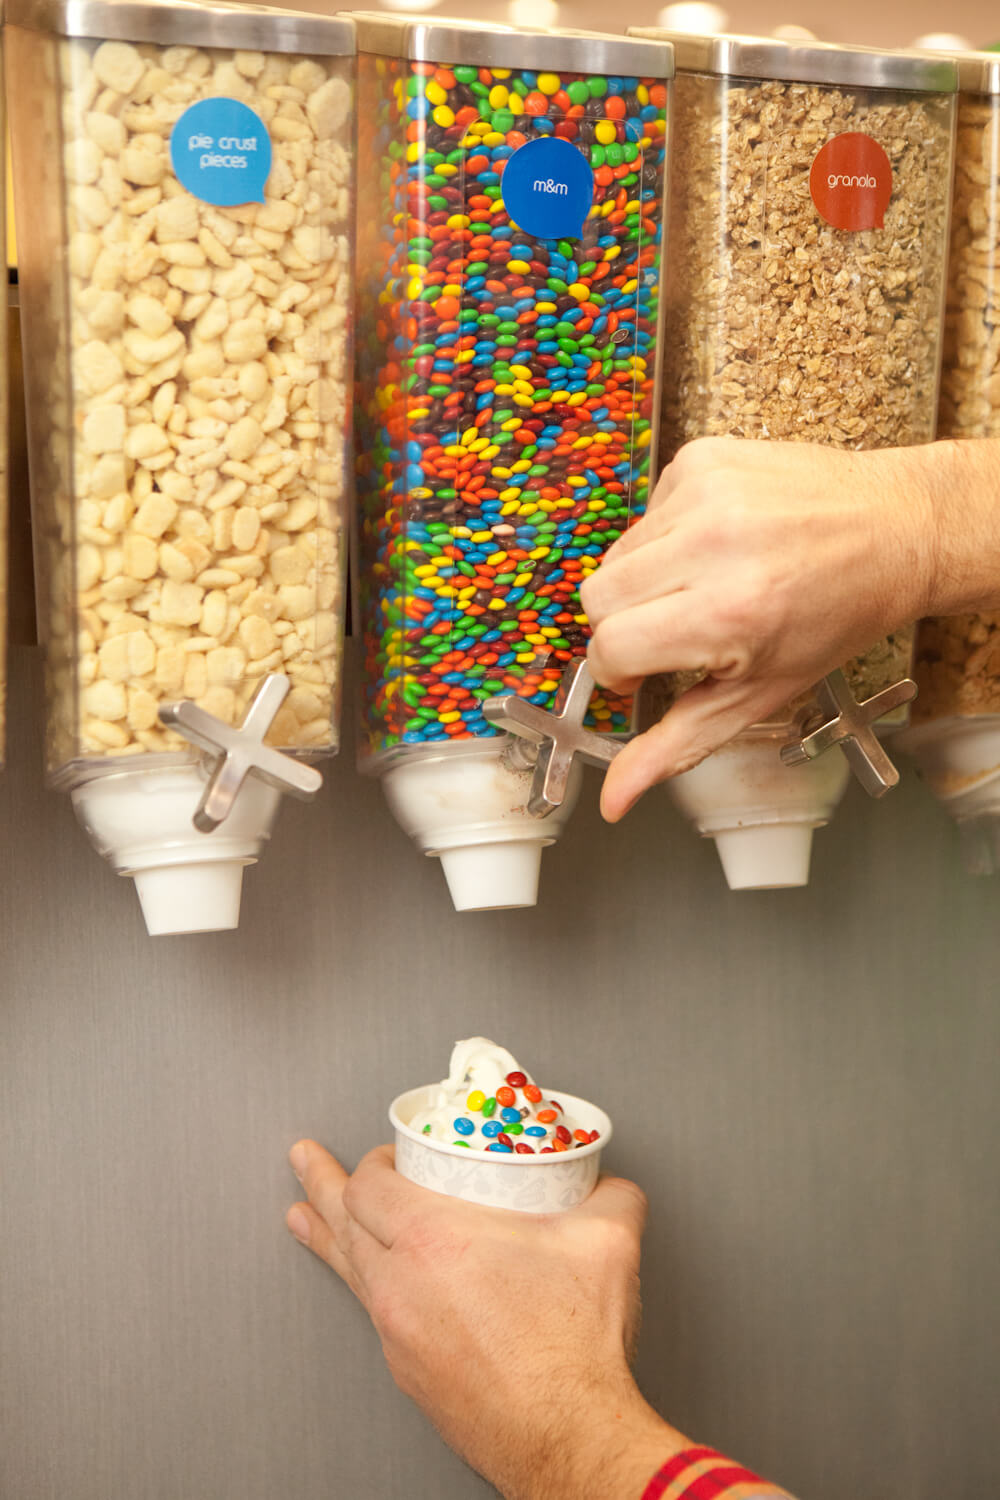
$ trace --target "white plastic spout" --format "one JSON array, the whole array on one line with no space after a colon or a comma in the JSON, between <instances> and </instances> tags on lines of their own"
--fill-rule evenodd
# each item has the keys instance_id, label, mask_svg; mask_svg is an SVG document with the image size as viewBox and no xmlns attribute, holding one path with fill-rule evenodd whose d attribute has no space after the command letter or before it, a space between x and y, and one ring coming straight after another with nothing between
<instances>
[{"instance_id":1,"label":"white plastic spout","mask_svg":"<svg viewBox=\"0 0 1000 1500\"><path fill-rule=\"evenodd\" d=\"M960 827L963 864L970 874L993 874L1000 866L1000 714L943 717L913 726L896 736L894 743L915 760L922 780Z\"/></svg>"},{"instance_id":2,"label":"white plastic spout","mask_svg":"<svg viewBox=\"0 0 1000 1500\"><path fill-rule=\"evenodd\" d=\"M571 773L567 795L561 806L542 819L527 812L533 771L518 764L508 735L492 739L460 742L446 747L407 752L382 773L383 786L388 804L400 825L426 855L439 857L456 911L528 907L536 904L542 849L557 840L577 801L582 773L578 765Z\"/></svg>"},{"instance_id":3,"label":"white plastic spout","mask_svg":"<svg viewBox=\"0 0 1000 1500\"><path fill-rule=\"evenodd\" d=\"M470 845L441 850L439 856L455 911L486 910L526 907L536 905L543 844L537 840L513 840L506 843L495 842Z\"/></svg>"},{"instance_id":4,"label":"white plastic spout","mask_svg":"<svg viewBox=\"0 0 1000 1500\"><path fill-rule=\"evenodd\" d=\"M225 822L212 833L200 833L192 820L205 789L206 777L196 764L129 770L99 775L72 790L72 801L78 818L96 848L120 874L132 877L150 936L228 930L238 928L243 869L256 861L270 833L281 799L280 792L252 775L244 783Z\"/></svg>"},{"instance_id":5,"label":"white plastic spout","mask_svg":"<svg viewBox=\"0 0 1000 1500\"><path fill-rule=\"evenodd\" d=\"M802 887L808 883L813 830L828 823L849 782L850 772L844 756L835 751L799 766L786 767L779 758L783 736L749 734L720 749L692 770L674 778L666 784L675 803L704 837L714 838L730 890Z\"/></svg>"}]
</instances>

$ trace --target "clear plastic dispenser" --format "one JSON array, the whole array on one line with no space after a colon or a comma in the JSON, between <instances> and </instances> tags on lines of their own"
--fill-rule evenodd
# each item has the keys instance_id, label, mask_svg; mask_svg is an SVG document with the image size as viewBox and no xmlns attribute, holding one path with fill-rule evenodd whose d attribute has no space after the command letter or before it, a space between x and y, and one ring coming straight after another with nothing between
<instances>
[{"instance_id":1,"label":"clear plastic dispenser","mask_svg":"<svg viewBox=\"0 0 1000 1500\"><path fill-rule=\"evenodd\" d=\"M645 504L653 465L667 90L672 54L665 45L587 34L535 33L437 20L429 24L355 12L359 50L359 154L370 167L359 178L358 434L361 598L365 653L362 767L381 776L392 811L423 852L440 857L456 909L528 906L536 901L541 849L556 838L577 794L579 758L607 761L631 725L631 703L597 692L579 671L588 636L578 586ZM589 738L577 735L589 702Z\"/></svg>"},{"instance_id":2,"label":"clear plastic dispenser","mask_svg":"<svg viewBox=\"0 0 1000 1500\"><path fill-rule=\"evenodd\" d=\"M718 36L700 37L639 29L632 34L671 40L676 56L670 180L667 300L659 455L667 462L687 440L713 435L819 443L856 450L927 442L935 436L957 70L950 61L863 49ZM768 722L754 727L719 754L668 784L674 798L703 834L715 838L731 888L798 886L807 883L813 829L827 823L848 782L848 763L819 751L838 743L869 791L877 796L899 778L872 731L906 724L913 631L880 642L830 678Z\"/></svg>"},{"instance_id":3,"label":"clear plastic dispenser","mask_svg":"<svg viewBox=\"0 0 1000 1500\"><path fill-rule=\"evenodd\" d=\"M5 29L12 89L12 139L36 568L48 679L47 759L52 784L67 790L94 844L120 872L134 877L150 933L214 930L237 926L243 866L255 861L269 834L283 790L310 796L321 780L309 762L337 750L346 558L346 491L351 479L350 410L355 43L350 22L257 8L95 0L14 0Z\"/></svg>"},{"instance_id":4,"label":"clear plastic dispenser","mask_svg":"<svg viewBox=\"0 0 1000 1500\"><path fill-rule=\"evenodd\" d=\"M1000 299L1000 59L991 53L959 55L960 90L942 378L937 436L956 439L1000 439L1000 338L996 329ZM967 867L973 873L992 873L1000 867L1000 612L924 620L918 628L916 674L920 690L911 726L899 742L913 756L926 782L959 824Z\"/></svg>"}]
</instances>

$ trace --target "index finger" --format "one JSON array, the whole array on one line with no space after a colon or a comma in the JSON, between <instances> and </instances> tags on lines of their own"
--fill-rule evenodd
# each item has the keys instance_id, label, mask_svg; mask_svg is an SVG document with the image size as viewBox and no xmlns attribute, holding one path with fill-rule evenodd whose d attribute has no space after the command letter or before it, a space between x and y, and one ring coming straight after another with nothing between
<instances>
[{"instance_id":1,"label":"index finger","mask_svg":"<svg viewBox=\"0 0 1000 1500\"><path fill-rule=\"evenodd\" d=\"M648 1206L646 1195L638 1185L629 1179L611 1176L602 1176L591 1195L573 1211L579 1218L596 1217L616 1220L631 1230L638 1240L642 1235L646 1221Z\"/></svg>"},{"instance_id":2,"label":"index finger","mask_svg":"<svg viewBox=\"0 0 1000 1500\"><path fill-rule=\"evenodd\" d=\"M380 1145L367 1153L344 1186L343 1203L349 1216L389 1249L414 1220L428 1211L427 1191L400 1175L395 1169L395 1151L392 1145Z\"/></svg>"}]
</instances>

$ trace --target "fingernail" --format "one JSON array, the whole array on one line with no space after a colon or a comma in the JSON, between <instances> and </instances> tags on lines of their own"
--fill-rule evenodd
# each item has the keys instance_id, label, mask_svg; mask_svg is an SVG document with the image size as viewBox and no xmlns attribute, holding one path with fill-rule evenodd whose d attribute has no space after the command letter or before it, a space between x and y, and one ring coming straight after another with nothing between
<instances>
[{"instance_id":1,"label":"fingernail","mask_svg":"<svg viewBox=\"0 0 1000 1500\"><path fill-rule=\"evenodd\" d=\"M289 1154L289 1162L294 1173L298 1180L302 1183L307 1166L307 1152L303 1143L299 1142L292 1147Z\"/></svg>"},{"instance_id":2,"label":"fingernail","mask_svg":"<svg viewBox=\"0 0 1000 1500\"><path fill-rule=\"evenodd\" d=\"M308 1245L310 1232L309 1222L304 1212L297 1206L292 1206L287 1215L286 1222L289 1229L298 1241Z\"/></svg>"}]
</instances>

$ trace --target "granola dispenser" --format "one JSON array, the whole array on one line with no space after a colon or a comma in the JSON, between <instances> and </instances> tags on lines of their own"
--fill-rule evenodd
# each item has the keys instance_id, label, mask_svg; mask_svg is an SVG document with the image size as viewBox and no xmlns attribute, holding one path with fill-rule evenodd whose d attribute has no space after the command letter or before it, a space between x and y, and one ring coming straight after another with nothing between
<instances>
[{"instance_id":1,"label":"granola dispenser","mask_svg":"<svg viewBox=\"0 0 1000 1500\"><path fill-rule=\"evenodd\" d=\"M34 536L48 690L47 763L53 785L70 791L79 820L119 873L133 875L150 933L212 930L237 926L243 867L257 860L285 791L311 796L322 780L310 762L337 750L345 565L345 487L350 471L350 340L354 34L348 22L223 4L200 8L169 0L134 6L100 0L17 0L7 9L7 58L14 78L12 134Z\"/></svg>"},{"instance_id":2,"label":"granola dispenser","mask_svg":"<svg viewBox=\"0 0 1000 1500\"><path fill-rule=\"evenodd\" d=\"M645 507L653 460L668 46L583 33L537 33L435 20L433 24L355 13L359 47L359 155L372 167L359 181L358 430L361 608L365 655L362 768L380 776L392 810L423 852L440 857L455 907L460 910L534 905L542 847L556 839L577 795L580 758L607 762L631 728L631 703L594 690L582 660L588 636L578 588L609 546Z\"/></svg>"},{"instance_id":3,"label":"granola dispenser","mask_svg":"<svg viewBox=\"0 0 1000 1500\"><path fill-rule=\"evenodd\" d=\"M671 40L676 54L660 454L666 462L690 439L713 435L821 443L854 450L926 442L935 434L957 71L951 61L863 49L718 36L695 37L640 29L631 34ZM849 769L838 754L816 758L821 749L840 743L877 795L898 778L870 731L876 715L886 730L906 723L913 632L907 630L879 643L828 681L815 705L807 695L668 785L676 802L716 844L733 888L803 885L808 879L812 830L828 821L846 785ZM678 677L673 694L691 684Z\"/></svg>"},{"instance_id":4,"label":"granola dispenser","mask_svg":"<svg viewBox=\"0 0 1000 1500\"><path fill-rule=\"evenodd\" d=\"M938 417L939 438L975 439L1000 437L1000 333L996 327L1000 302L1000 61L994 53L968 54L958 56L960 88L942 379ZM1000 612L923 620L918 629L915 674L920 690L911 728L900 738L899 745L914 757L925 781L959 824L966 865L972 873L993 873L1000 865Z\"/></svg>"}]
</instances>

